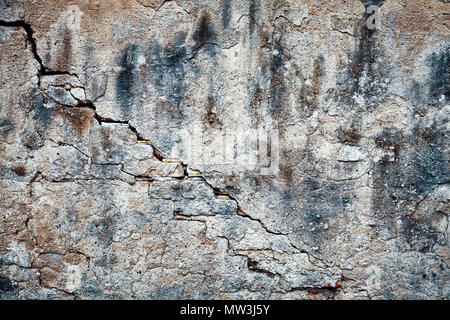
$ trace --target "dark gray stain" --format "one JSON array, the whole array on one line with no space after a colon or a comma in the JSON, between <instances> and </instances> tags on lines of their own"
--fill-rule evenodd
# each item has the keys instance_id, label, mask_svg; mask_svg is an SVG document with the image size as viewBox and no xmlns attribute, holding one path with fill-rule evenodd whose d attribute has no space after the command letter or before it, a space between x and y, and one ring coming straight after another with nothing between
<instances>
[{"instance_id":1,"label":"dark gray stain","mask_svg":"<svg viewBox=\"0 0 450 320\"><path fill-rule=\"evenodd\" d=\"M308 231L313 234L321 233L326 230L325 226L329 218L334 218L338 211L342 211L345 205L347 205L350 200L347 196L342 195L339 184L332 182L321 182L315 181L316 185L314 190L310 190L309 189L302 208L303 220ZM307 178L305 182L306 186L311 184L311 179Z\"/></svg>"},{"instance_id":2,"label":"dark gray stain","mask_svg":"<svg viewBox=\"0 0 450 320\"><path fill-rule=\"evenodd\" d=\"M427 59L426 63L427 63L429 70L428 78L425 84L420 83L419 81L413 80L409 93L408 100L415 108L419 113L426 113L428 108L448 104L450 100L450 48L448 47L440 51L432 53ZM417 110L418 109L424 109L422 110Z\"/></svg>"},{"instance_id":3,"label":"dark gray stain","mask_svg":"<svg viewBox=\"0 0 450 320\"><path fill-rule=\"evenodd\" d=\"M304 80L300 90L299 103L299 107L304 114L308 117L312 115L313 111L318 107L319 97L321 90L322 79L325 75L324 59L322 55L319 55L314 61L312 77L311 75L310 80L311 85L307 85Z\"/></svg>"},{"instance_id":4,"label":"dark gray stain","mask_svg":"<svg viewBox=\"0 0 450 320\"><path fill-rule=\"evenodd\" d=\"M450 47L439 53L433 53L429 59L430 69L429 80L430 86L429 84L430 103L433 105L447 104L450 100ZM443 101L442 102L441 97L444 97Z\"/></svg>"},{"instance_id":5,"label":"dark gray stain","mask_svg":"<svg viewBox=\"0 0 450 320\"><path fill-rule=\"evenodd\" d=\"M93 259L93 263L97 268L97 272L101 272L99 273L105 275L107 274L107 270L118 263L118 261L117 257L114 252L108 252L108 253Z\"/></svg>"},{"instance_id":6,"label":"dark gray stain","mask_svg":"<svg viewBox=\"0 0 450 320\"><path fill-rule=\"evenodd\" d=\"M337 76L336 91L329 97L338 101L354 109L358 107L354 102L353 98L355 93L363 97L365 101L364 111L373 110L383 99L389 87L383 85L382 81L386 78L385 71L377 62L377 58L382 54L378 47L376 34L377 30L368 28L366 23L371 14L365 12L360 20L359 29L355 30L356 40L355 51L349 54L350 64L341 64L341 70ZM373 4L381 6L384 1L362 1L367 7ZM364 85L362 85L362 77L364 77Z\"/></svg>"},{"instance_id":7,"label":"dark gray stain","mask_svg":"<svg viewBox=\"0 0 450 320\"><path fill-rule=\"evenodd\" d=\"M367 71L367 74L370 78L375 72L374 65L376 57L376 49L374 35L375 31L367 28L365 24L361 30L361 34L358 40L357 49L355 53L352 58L352 61L350 65L350 73L352 80L350 90L352 91L348 94L356 92L361 93L366 92L370 95L370 91L366 90L375 82L375 79L370 79L370 82L362 87L360 85L361 81L360 81L364 71ZM363 22L366 21L367 15L364 15Z\"/></svg>"},{"instance_id":8,"label":"dark gray stain","mask_svg":"<svg viewBox=\"0 0 450 320\"><path fill-rule=\"evenodd\" d=\"M405 137L401 133L385 132L376 139L379 141L384 140L384 146L393 149L396 155L396 162L390 162L382 161L378 166L388 172L386 175L392 177L390 183L386 186L398 187L400 182L404 185L404 193L410 197L414 197L425 194L431 191L436 184L440 184L449 180L450 170L444 151L435 144L445 146L445 138L442 134L431 129L416 129L414 135ZM434 143L429 141L435 141Z\"/></svg>"},{"instance_id":9,"label":"dark gray stain","mask_svg":"<svg viewBox=\"0 0 450 320\"><path fill-rule=\"evenodd\" d=\"M88 277L84 274L82 275L81 284L81 290L86 296L94 298L92 299L97 299L102 296L104 290L100 284L96 281L92 279L86 278Z\"/></svg>"},{"instance_id":10,"label":"dark gray stain","mask_svg":"<svg viewBox=\"0 0 450 320\"><path fill-rule=\"evenodd\" d=\"M222 0L222 14L221 19L223 28L228 28L230 22L232 17L232 0Z\"/></svg>"},{"instance_id":11,"label":"dark gray stain","mask_svg":"<svg viewBox=\"0 0 450 320\"><path fill-rule=\"evenodd\" d=\"M270 107L272 114L279 114L282 108L283 96L285 89L283 73L283 67L284 63L283 56L284 50L282 44L282 34L284 30L282 30L274 36L273 42L273 46L272 51L276 54L272 54L270 66L270 78L271 82L270 91L271 89L270 96L271 101L270 103Z\"/></svg>"},{"instance_id":12,"label":"dark gray stain","mask_svg":"<svg viewBox=\"0 0 450 320\"><path fill-rule=\"evenodd\" d=\"M348 127L342 127L338 129L337 134L338 141L345 144L354 145L358 145L362 136L361 133L360 127L356 125L353 124Z\"/></svg>"},{"instance_id":13,"label":"dark gray stain","mask_svg":"<svg viewBox=\"0 0 450 320\"><path fill-rule=\"evenodd\" d=\"M4 10L8 9L11 5L11 2L13 1L7 0L1 0L0 3L0 9Z\"/></svg>"},{"instance_id":14,"label":"dark gray stain","mask_svg":"<svg viewBox=\"0 0 450 320\"><path fill-rule=\"evenodd\" d=\"M105 217L94 221L90 224L89 229L90 234L95 235L101 242L105 244L105 246L109 246L112 242L113 238L115 234L115 226L116 224L114 218L110 217Z\"/></svg>"},{"instance_id":15,"label":"dark gray stain","mask_svg":"<svg viewBox=\"0 0 450 320\"><path fill-rule=\"evenodd\" d=\"M406 232L404 232L407 243L408 242L412 249L423 253L427 252L431 252L436 244L441 245L446 245L445 236L437 232L431 228L429 229L424 223L420 222L414 222L406 215L401 218L402 222L402 229Z\"/></svg>"},{"instance_id":16,"label":"dark gray stain","mask_svg":"<svg viewBox=\"0 0 450 320\"><path fill-rule=\"evenodd\" d=\"M437 238L435 230L418 229L414 222L408 219L408 208L400 204L405 202L410 203L421 199L433 191L438 185L448 183L450 179L450 172L449 161L442 147L448 138L440 132L433 128L429 129L416 128L412 135L405 136L400 132L386 131L374 140L379 148L387 148L395 151L395 161L393 162L383 159L376 164L373 173L373 184L374 190L372 198L373 207L381 225L388 228L394 234L404 234L414 249L421 251L430 250ZM398 217L404 223L399 228L397 222ZM424 245L419 248L419 244Z\"/></svg>"},{"instance_id":17,"label":"dark gray stain","mask_svg":"<svg viewBox=\"0 0 450 320\"><path fill-rule=\"evenodd\" d=\"M266 95L263 88L261 86L261 79L257 79L248 86L249 95L251 98L247 107L249 113L252 114L253 119L252 123L252 127L256 129L260 124L263 120L264 115L262 110L264 105L267 101Z\"/></svg>"},{"instance_id":18,"label":"dark gray stain","mask_svg":"<svg viewBox=\"0 0 450 320\"><path fill-rule=\"evenodd\" d=\"M0 118L0 133L2 132L6 132L12 129L13 127L11 123L8 119L2 120Z\"/></svg>"},{"instance_id":19,"label":"dark gray stain","mask_svg":"<svg viewBox=\"0 0 450 320\"><path fill-rule=\"evenodd\" d=\"M31 93L32 97L31 98L31 109L34 115L34 116L38 121L38 125L44 127L48 125L51 119L54 109L52 108L47 108L44 104L44 97L41 91L37 89L34 89Z\"/></svg>"},{"instance_id":20,"label":"dark gray stain","mask_svg":"<svg viewBox=\"0 0 450 320\"><path fill-rule=\"evenodd\" d=\"M13 291L14 289L13 283L12 283L11 279L6 276L7 275L0 274L0 292L6 292Z\"/></svg>"},{"instance_id":21,"label":"dark gray stain","mask_svg":"<svg viewBox=\"0 0 450 320\"><path fill-rule=\"evenodd\" d=\"M208 43L213 43L216 39L216 34L215 29L212 23L211 23L209 14L205 12L206 13L203 13L198 23L195 31L193 35L193 39L195 42L195 48L199 48Z\"/></svg>"},{"instance_id":22,"label":"dark gray stain","mask_svg":"<svg viewBox=\"0 0 450 320\"><path fill-rule=\"evenodd\" d=\"M137 68L138 46L135 44L130 44L124 51L120 59L119 65L122 69L117 76L115 90L116 88L116 98L122 113L125 118L129 118L131 109L134 103L136 96L136 92L138 85L139 81L139 77L137 72Z\"/></svg>"},{"instance_id":23,"label":"dark gray stain","mask_svg":"<svg viewBox=\"0 0 450 320\"><path fill-rule=\"evenodd\" d=\"M249 3L249 23L250 33L253 33L255 28L256 22L256 1L260 1L258 0L250 0Z\"/></svg>"},{"instance_id":24,"label":"dark gray stain","mask_svg":"<svg viewBox=\"0 0 450 320\"><path fill-rule=\"evenodd\" d=\"M290 229L290 234L294 242L298 241L312 247L317 247L313 253L316 256L320 256L322 248L336 237L336 219L344 214L345 207L351 204L354 196L345 191L345 184L308 177L302 177L297 175L294 180L294 187L291 187L288 193L284 193L283 196L289 195L294 201L287 207L281 208L286 214L285 220Z\"/></svg>"},{"instance_id":25,"label":"dark gray stain","mask_svg":"<svg viewBox=\"0 0 450 320\"><path fill-rule=\"evenodd\" d=\"M123 162L126 156L125 153L122 149L123 148L118 148L110 147L115 145L114 141L111 140L111 135L109 134L102 134L99 143L100 141L99 145L101 148L103 153L104 153L107 160L110 161L113 159L114 162ZM114 170L114 167L108 166L100 166L103 167L99 170L109 170ZM107 173L107 171L103 172Z\"/></svg>"},{"instance_id":26,"label":"dark gray stain","mask_svg":"<svg viewBox=\"0 0 450 320\"><path fill-rule=\"evenodd\" d=\"M415 80L413 80L412 83L410 93L410 103L416 107L421 107L428 104L429 99L428 98L424 93L424 87Z\"/></svg>"},{"instance_id":27,"label":"dark gray stain","mask_svg":"<svg viewBox=\"0 0 450 320\"><path fill-rule=\"evenodd\" d=\"M154 40L147 52L147 57L149 62L148 67L148 71L151 76L154 86L161 94L167 98L168 102L177 108L181 106L184 101L186 89L185 82L186 71L185 70L186 53L187 51L185 45L186 38L184 33L178 33L175 38L174 42L163 50L158 40ZM176 112L174 115L178 117Z\"/></svg>"}]
</instances>

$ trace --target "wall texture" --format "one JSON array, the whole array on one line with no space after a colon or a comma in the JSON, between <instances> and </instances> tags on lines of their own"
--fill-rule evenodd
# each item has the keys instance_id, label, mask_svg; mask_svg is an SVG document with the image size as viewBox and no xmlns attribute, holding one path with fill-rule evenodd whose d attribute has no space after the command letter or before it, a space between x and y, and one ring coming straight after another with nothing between
<instances>
[{"instance_id":1,"label":"wall texture","mask_svg":"<svg viewBox=\"0 0 450 320\"><path fill-rule=\"evenodd\" d=\"M440 0L171 0L102 0L46 1L0 0L0 299L115 299L119 298L176 299L450 299L449 230L450 3ZM217 154L217 137L239 131L250 132L263 128L269 139L257 145L269 161L264 164L258 155L256 170L244 151L256 147L248 136L241 144L230 144L233 165L225 164ZM373 29L367 27L369 5L380 7L380 27ZM197 128L201 134L190 154L186 152L184 136Z\"/></svg>"}]
</instances>

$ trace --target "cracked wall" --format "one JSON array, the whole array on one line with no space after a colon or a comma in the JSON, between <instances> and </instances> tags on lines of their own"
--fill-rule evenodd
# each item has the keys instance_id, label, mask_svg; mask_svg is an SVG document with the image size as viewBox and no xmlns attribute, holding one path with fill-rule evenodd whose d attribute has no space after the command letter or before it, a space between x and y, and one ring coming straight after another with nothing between
<instances>
[{"instance_id":1,"label":"cracked wall","mask_svg":"<svg viewBox=\"0 0 450 320\"><path fill-rule=\"evenodd\" d=\"M448 260L449 168L450 31L448 2L435 0L367 1L222 0L215 2L199 0L45 1L0 0L0 298L5 299L125 299L448 299L450 293ZM220 162L212 166L199 160L198 148L190 159L183 148L183 132L191 130L194 123L200 124L203 136L201 148L211 149L220 133L261 127L279 138L279 174L263 175L251 170L236 172ZM365 8L373 4L381 7L381 26L375 30L367 29Z\"/></svg>"}]
</instances>

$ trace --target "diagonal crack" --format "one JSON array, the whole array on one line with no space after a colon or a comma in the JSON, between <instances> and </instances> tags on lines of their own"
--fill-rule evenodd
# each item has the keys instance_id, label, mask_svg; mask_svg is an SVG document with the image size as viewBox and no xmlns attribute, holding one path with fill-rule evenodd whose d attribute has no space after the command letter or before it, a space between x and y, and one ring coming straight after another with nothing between
<instances>
[{"instance_id":1,"label":"diagonal crack","mask_svg":"<svg viewBox=\"0 0 450 320\"><path fill-rule=\"evenodd\" d=\"M20 27L24 29L27 35L27 38L31 45L31 50L35 59L39 63L40 67L37 75L39 80L38 84L40 88L40 77L48 75L56 75L65 74L74 76L79 79L78 75L65 71L57 71L51 70L45 66L37 52L37 47L36 42L33 36L33 30L30 24L21 20L15 21L0 21L0 26L11 27ZM236 198L233 197L210 184L200 172L199 178L203 181L213 190L216 197L223 196L227 196L227 199L235 202L237 206L236 214L245 218L258 222L265 231L269 234L287 237L293 248L299 250L299 249L292 244L287 234L271 230L259 219L253 217L243 211L240 206ZM137 128L133 126L127 121L116 120L109 118L104 118L97 113L96 108L92 101L88 100L80 101L73 107L92 109L94 113L94 117L100 125L103 123L115 123L127 125L130 131L134 133L138 141L149 142L138 132ZM152 144L153 156L163 163L165 158L160 150ZM184 169L184 178L188 177L187 169L189 165L182 162L181 163ZM194 54L189 58L193 58L198 51L205 43L193 50L190 54ZM301 252L308 253L303 250L299 251ZM218 45L215 42L214 45Z\"/></svg>"}]
</instances>

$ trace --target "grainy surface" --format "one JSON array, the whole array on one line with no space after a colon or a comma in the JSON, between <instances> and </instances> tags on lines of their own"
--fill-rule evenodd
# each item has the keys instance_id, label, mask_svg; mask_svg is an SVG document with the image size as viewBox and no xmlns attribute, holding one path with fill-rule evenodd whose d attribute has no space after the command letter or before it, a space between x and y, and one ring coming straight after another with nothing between
<instances>
[{"instance_id":1,"label":"grainy surface","mask_svg":"<svg viewBox=\"0 0 450 320\"><path fill-rule=\"evenodd\" d=\"M288 0L142 0L46 1L0 0L0 299L138 299L450 299L449 224L450 10L449 1L429 0L362 1ZM279 174L264 175L223 165L205 165L196 151L189 158L183 151L183 134L197 123L203 132L202 149L211 147L220 133L264 127L279 139ZM375 31L366 27L366 7L377 4L381 11L380 25ZM238 168L246 167L245 159L237 159Z\"/></svg>"}]
</instances>

